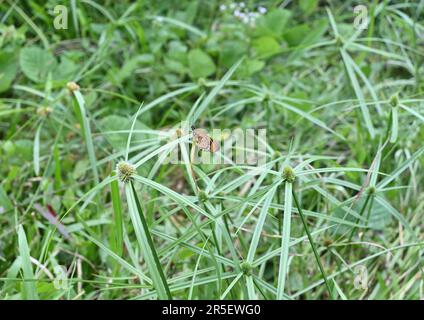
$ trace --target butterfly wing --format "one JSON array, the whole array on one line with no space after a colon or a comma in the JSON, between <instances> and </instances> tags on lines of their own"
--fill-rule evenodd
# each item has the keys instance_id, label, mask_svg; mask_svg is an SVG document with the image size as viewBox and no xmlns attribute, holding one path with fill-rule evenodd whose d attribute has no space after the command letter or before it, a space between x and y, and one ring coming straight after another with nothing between
<instances>
[{"instance_id":1,"label":"butterfly wing","mask_svg":"<svg viewBox=\"0 0 424 320\"><path fill-rule=\"evenodd\" d=\"M220 148L219 144L215 141L211 139L209 149L209 151L213 153L218 151Z\"/></svg>"},{"instance_id":2,"label":"butterfly wing","mask_svg":"<svg viewBox=\"0 0 424 320\"><path fill-rule=\"evenodd\" d=\"M200 149L206 150L209 151L210 143L210 138L206 136L200 136L197 143Z\"/></svg>"},{"instance_id":3,"label":"butterfly wing","mask_svg":"<svg viewBox=\"0 0 424 320\"><path fill-rule=\"evenodd\" d=\"M211 138L208 135L207 131L205 130L199 129L195 129L193 132L193 137L196 144L200 149L205 150L211 152L215 152L219 150L219 144Z\"/></svg>"}]
</instances>

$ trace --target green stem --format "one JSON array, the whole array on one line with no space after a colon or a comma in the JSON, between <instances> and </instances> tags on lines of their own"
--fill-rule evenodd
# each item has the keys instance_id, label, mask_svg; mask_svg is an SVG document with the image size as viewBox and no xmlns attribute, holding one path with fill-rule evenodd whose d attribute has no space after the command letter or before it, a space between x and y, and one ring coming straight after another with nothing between
<instances>
[{"instance_id":1,"label":"green stem","mask_svg":"<svg viewBox=\"0 0 424 320\"><path fill-rule=\"evenodd\" d=\"M169 300L172 300L172 296L170 291L159 259L152 238L145 218L138 198L135 188L132 182L130 182L131 187L139 215L149 247L157 268L157 271L162 281L163 288L165 289L166 295Z\"/></svg>"},{"instance_id":2,"label":"green stem","mask_svg":"<svg viewBox=\"0 0 424 320\"><path fill-rule=\"evenodd\" d=\"M368 193L367 197L363 206L359 214L360 217L362 217L364 212L371 197L371 193ZM356 225L355 225L352 230L351 234L350 234L348 242L350 242L357 228ZM359 217L356 220L355 224L358 224L360 219L359 220Z\"/></svg>"},{"instance_id":3,"label":"green stem","mask_svg":"<svg viewBox=\"0 0 424 320\"><path fill-rule=\"evenodd\" d=\"M113 238L113 244L116 252L119 257L122 257L123 252L123 233L122 212L121 201L118 182L117 180L113 180L110 184L112 201L114 214L114 220L115 224L113 230L114 231ZM113 172L112 176L116 174Z\"/></svg>"},{"instance_id":4,"label":"green stem","mask_svg":"<svg viewBox=\"0 0 424 320\"><path fill-rule=\"evenodd\" d=\"M322 265L315 245L306 222L306 220L301 209L296 195L293 188L292 192L294 201L296 206L303 225L309 241L311 245L314 255L319 267L321 273L328 291L330 299L333 297L331 289L327 278Z\"/></svg>"},{"instance_id":5,"label":"green stem","mask_svg":"<svg viewBox=\"0 0 424 320\"><path fill-rule=\"evenodd\" d=\"M374 198L373 196L371 199L370 206L369 206L366 220L367 226L369 225L369 221L371 213L371 210L373 206Z\"/></svg>"}]
</instances>

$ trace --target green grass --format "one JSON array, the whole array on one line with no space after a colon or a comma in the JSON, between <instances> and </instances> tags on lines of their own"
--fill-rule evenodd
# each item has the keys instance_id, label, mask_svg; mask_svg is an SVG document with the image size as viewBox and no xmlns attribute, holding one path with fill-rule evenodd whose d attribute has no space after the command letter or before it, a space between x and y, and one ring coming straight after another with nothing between
<instances>
[{"instance_id":1,"label":"green grass","mask_svg":"<svg viewBox=\"0 0 424 320\"><path fill-rule=\"evenodd\" d=\"M387 299L423 299L424 191L424 130L424 1L365 1L370 19L369 28L361 31L353 26L355 1L333 1L328 6L322 1L245 1L245 9L254 12L267 8L251 25L236 17L228 1L64 1L68 12L68 29L53 28L55 0L0 1L0 299ZM266 153L266 163L260 166L237 162L219 151L215 155L228 162L219 164L195 164L194 157L197 151L188 132L174 131L181 123L203 129L266 129L266 141L259 141ZM174 164L165 160L179 145L182 163ZM119 171L124 160L129 165L125 174ZM365 280L366 289L354 285L358 280ZM235 153L249 148L230 146ZM367 279L358 278L365 268Z\"/></svg>"}]
</instances>

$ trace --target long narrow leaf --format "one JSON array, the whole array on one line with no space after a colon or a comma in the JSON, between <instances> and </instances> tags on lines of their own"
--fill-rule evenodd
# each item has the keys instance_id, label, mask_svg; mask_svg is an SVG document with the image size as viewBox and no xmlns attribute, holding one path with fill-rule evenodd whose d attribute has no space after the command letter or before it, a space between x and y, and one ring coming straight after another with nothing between
<instances>
[{"instance_id":1,"label":"long narrow leaf","mask_svg":"<svg viewBox=\"0 0 424 320\"><path fill-rule=\"evenodd\" d=\"M284 292L287 274L288 268L288 262L290 242L291 221L292 205L292 186L293 186L291 182L285 182L285 196L284 205L282 239L280 261L278 278L277 295L278 300L282 299Z\"/></svg>"},{"instance_id":2,"label":"long narrow leaf","mask_svg":"<svg viewBox=\"0 0 424 320\"><path fill-rule=\"evenodd\" d=\"M95 181L97 184L99 181L99 177L97 169L97 165L92 136L89 122L85 106L85 101L82 95L79 90L74 90L73 92L75 99L74 109L77 115L78 120L79 120L85 142L86 143L87 151Z\"/></svg>"},{"instance_id":3,"label":"long narrow leaf","mask_svg":"<svg viewBox=\"0 0 424 320\"><path fill-rule=\"evenodd\" d=\"M24 283L23 285L26 298L30 300L37 300L38 296L36 286L35 279L31 263L30 252L25 232L22 225L19 225L18 230L18 236L19 250L22 263L22 267L24 279Z\"/></svg>"},{"instance_id":4,"label":"long narrow leaf","mask_svg":"<svg viewBox=\"0 0 424 320\"><path fill-rule=\"evenodd\" d=\"M159 299L172 299L170 291L159 259L145 219L134 187L132 183L127 183L125 186L129 212L136 236L139 243L140 249L143 254L145 260L151 277Z\"/></svg>"}]
</instances>

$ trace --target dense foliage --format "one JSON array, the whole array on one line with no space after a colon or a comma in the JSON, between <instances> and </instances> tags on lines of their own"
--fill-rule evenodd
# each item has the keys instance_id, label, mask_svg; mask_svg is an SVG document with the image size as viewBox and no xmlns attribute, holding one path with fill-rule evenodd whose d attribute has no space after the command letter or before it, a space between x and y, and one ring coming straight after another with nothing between
<instances>
[{"instance_id":1,"label":"dense foliage","mask_svg":"<svg viewBox=\"0 0 424 320\"><path fill-rule=\"evenodd\" d=\"M356 1L242 1L104 1L82 0L54 1L0 1L0 298L5 299L256 299L424 299L422 247L424 243L423 143L424 99L424 1L362 1L364 6L355 11ZM191 161L195 144L184 145L192 139L191 131L172 131L183 121L204 129L266 129L265 165L257 166L241 163L195 164ZM161 162L176 146L180 146L181 164ZM363 12L369 19L365 29L360 25ZM214 136L215 141L228 140L228 135Z\"/></svg>"}]
</instances>

